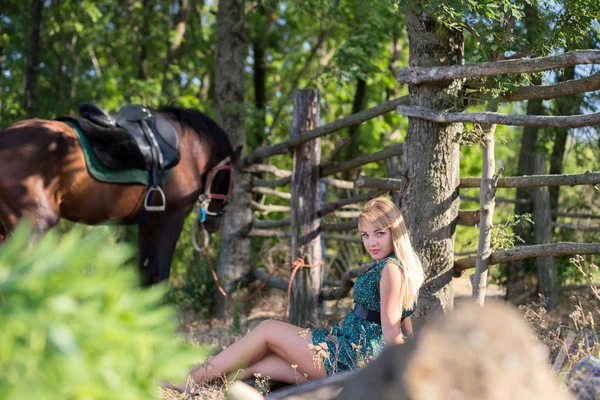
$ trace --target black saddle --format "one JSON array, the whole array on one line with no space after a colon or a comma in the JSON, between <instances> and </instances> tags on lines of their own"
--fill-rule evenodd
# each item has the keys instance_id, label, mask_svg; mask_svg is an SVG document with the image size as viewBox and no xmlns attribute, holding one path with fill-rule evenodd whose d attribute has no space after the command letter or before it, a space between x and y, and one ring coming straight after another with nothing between
<instances>
[{"instance_id":1,"label":"black saddle","mask_svg":"<svg viewBox=\"0 0 600 400\"><path fill-rule=\"evenodd\" d=\"M175 129L168 121L149 109L140 105L127 105L111 116L93 103L85 102L79 105L79 110L82 118L75 118L70 116L57 118L57 120L68 121L76 123L90 143L91 149L98 160L104 167L115 170L132 169L139 169L149 171L148 178L148 187L144 201L144 208L149 211L164 211L166 207L166 197L162 188L164 171L169 169L178 164L180 159L179 144L179 138ZM158 205L152 205L152 197L156 192L161 198Z\"/></svg>"},{"instance_id":2,"label":"black saddle","mask_svg":"<svg viewBox=\"0 0 600 400\"><path fill-rule=\"evenodd\" d=\"M136 167L150 171L160 171L174 167L180 161L179 144L179 138L175 129L167 120L156 114L146 107L139 105L127 105L111 116L93 103L84 102L79 105L79 110L82 117L92 122L101 129L104 142L113 140L128 144L127 147L137 147L131 150L133 154L141 155L143 162L135 161ZM92 134L82 127L88 137L93 142ZM104 166L115 169L115 162ZM129 139L123 138L123 132L129 135ZM101 157L100 162L105 157Z\"/></svg>"}]
</instances>

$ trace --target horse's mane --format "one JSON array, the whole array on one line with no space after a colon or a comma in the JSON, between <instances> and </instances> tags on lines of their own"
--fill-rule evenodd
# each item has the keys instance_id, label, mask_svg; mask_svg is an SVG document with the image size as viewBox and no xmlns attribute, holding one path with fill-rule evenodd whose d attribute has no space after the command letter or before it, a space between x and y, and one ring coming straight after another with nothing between
<instances>
[{"instance_id":1,"label":"horse's mane","mask_svg":"<svg viewBox=\"0 0 600 400\"><path fill-rule=\"evenodd\" d=\"M200 111L193 109L170 106L162 106L157 110L162 113L169 114L175 118L183 125L190 127L200 134L206 136L212 143L217 156L216 160L217 162L228 156L232 156L234 152L233 148L225 131L212 119Z\"/></svg>"}]
</instances>

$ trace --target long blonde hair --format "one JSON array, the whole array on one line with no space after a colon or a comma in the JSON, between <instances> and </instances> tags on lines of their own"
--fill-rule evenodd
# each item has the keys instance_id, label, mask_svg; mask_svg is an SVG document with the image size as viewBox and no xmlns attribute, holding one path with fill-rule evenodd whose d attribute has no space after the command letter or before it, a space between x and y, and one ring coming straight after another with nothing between
<instances>
[{"instance_id":1,"label":"long blonde hair","mask_svg":"<svg viewBox=\"0 0 600 400\"><path fill-rule=\"evenodd\" d=\"M371 200L365 204L359 218L359 228L363 222L367 222L382 230L391 229L394 252L396 258L403 268L404 276L404 286L399 298L401 306L405 309L412 309L418 297L419 290L424 280L424 273L421 263L412 246L408 230L402 214L396 205L386 198L380 197Z\"/></svg>"}]
</instances>

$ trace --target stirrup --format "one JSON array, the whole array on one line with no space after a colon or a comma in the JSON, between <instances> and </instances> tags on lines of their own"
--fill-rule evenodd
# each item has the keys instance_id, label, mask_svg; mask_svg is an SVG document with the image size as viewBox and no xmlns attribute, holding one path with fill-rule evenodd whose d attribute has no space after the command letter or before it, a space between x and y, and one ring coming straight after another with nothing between
<instances>
[{"instance_id":1,"label":"stirrup","mask_svg":"<svg viewBox=\"0 0 600 400\"><path fill-rule=\"evenodd\" d=\"M166 208L166 197L164 192L160 186L154 186L149 188L146 194L144 202L144 206L145 210L150 211L164 211ZM153 206L148 203L151 201L153 192L159 192L161 199L161 205Z\"/></svg>"}]
</instances>

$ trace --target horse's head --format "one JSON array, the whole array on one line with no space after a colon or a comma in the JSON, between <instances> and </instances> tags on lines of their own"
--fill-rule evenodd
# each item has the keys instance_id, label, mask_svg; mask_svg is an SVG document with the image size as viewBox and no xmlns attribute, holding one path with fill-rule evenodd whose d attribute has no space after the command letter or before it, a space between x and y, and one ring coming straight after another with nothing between
<instances>
[{"instance_id":1,"label":"horse's head","mask_svg":"<svg viewBox=\"0 0 600 400\"><path fill-rule=\"evenodd\" d=\"M231 193L233 182L233 169L237 162L241 154L242 146L240 146L230 155L220 161L210 170L205 175L204 191L201 197L205 203L204 207L206 216L204 225L206 230L210 233L217 231L220 225L220 217L224 214L227 201Z\"/></svg>"},{"instance_id":2,"label":"horse's head","mask_svg":"<svg viewBox=\"0 0 600 400\"><path fill-rule=\"evenodd\" d=\"M210 152L209 161L202 174L200 193L198 200L203 210L204 216L200 218L204 221L204 228L210 233L216 232L220 224L220 219L224 213L226 204L232 188L232 166L237 162L238 151L234 151L227 135L219 125L205 114L197 110L167 106L159 108L159 112L166 114L180 123L182 127L192 128L199 137L203 137L209 145L204 149Z\"/></svg>"},{"instance_id":3,"label":"horse's head","mask_svg":"<svg viewBox=\"0 0 600 400\"><path fill-rule=\"evenodd\" d=\"M204 191L200 196L199 200L202 205L206 215L204 225L205 229L210 233L216 232L219 228L220 224L220 219L225 211L225 207L231 191L233 182L232 171L232 158L228 156L206 173L204 180Z\"/></svg>"}]
</instances>

